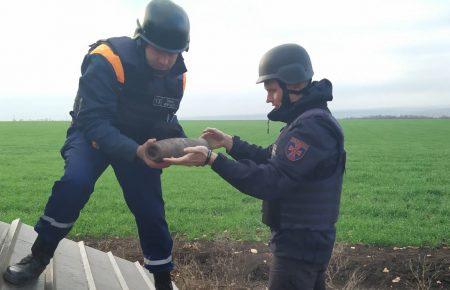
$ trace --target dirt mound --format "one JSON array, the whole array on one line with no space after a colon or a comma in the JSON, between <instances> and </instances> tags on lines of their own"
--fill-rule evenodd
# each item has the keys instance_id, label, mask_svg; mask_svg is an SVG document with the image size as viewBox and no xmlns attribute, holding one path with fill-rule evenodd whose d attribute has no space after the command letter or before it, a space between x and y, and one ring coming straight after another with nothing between
<instances>
[{"instance_id":1,"label":"dirt mound","mask_svg":"<svg viewBox=\"0 0 450 290\"><path fill-rule=\"evenodd\" d=\"M364 245L358 245L337 244L327 274L327 284L330 289L450 289L450 251L448 247L432 248L402 247L376 247ZM174 257L176 264L176 271L174 271L174 280L181 289L265 289L267 284L271 255L268 250L267 244L252 242L238 242L225 239L214 241L187 241L182 238L175 238L174 251ZM128 238L113 238L97 239L85 238L86 245L105 251L111 251L116 255L132 261L138 260L143 261L138 239Z\"/></svg>"}]
</instances>

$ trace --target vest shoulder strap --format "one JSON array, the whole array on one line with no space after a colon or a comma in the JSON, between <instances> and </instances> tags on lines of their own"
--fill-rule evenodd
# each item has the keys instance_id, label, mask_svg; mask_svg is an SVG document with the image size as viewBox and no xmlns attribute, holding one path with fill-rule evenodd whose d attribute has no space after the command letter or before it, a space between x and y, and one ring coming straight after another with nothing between
<instances>
[{"instance_id":1,"label":"vest shoulder strap","mask_svg":"<svg viewBox=\"0 0 450 290\"><path fill-rule=\"evenodd\" d=\"M331 114L327 111L323 109L319 108L315 108L306 111L299 116L294 122L298 121L312 117L319 116L329 119L331 116Z\"/></svg>"},{"instance_id":2,"label":"vest shoulder strap","mask_svg":"<svg viewBox=\"0 0 450 290\"><path fill-rule=\"evenodd\" d=\"M342 128L335 118L332 115L329 111L319 108L314 108L316 109L311 109L304 112L291 123L291 127L293 127L299 124L302 120L307 119L313 117L321 117L330 122L337 129L342 135Z\"/></svg>"},{"instance_id":3,"label":"vest shoulder strap","mask_svg":"<svg viewBox=\"0 0 450 290\"><path fill-rule=\"evenodd\" d=\"M311 109L306 111L303 113L293 121L289 127L289 129L293 128L298 125L304 120L309 118L318 117L322 117L326 122L332 126L335 135L339 143L339 147L341 152L344 152L344 135L343 130L339 123L338 122L332 115L329 111L319 108L314 108L316 109Z\"/></svg>"},{"instance_id":4,"label":"vest shoulder strap","mask_svg":"<svg viewBox=\"0 0 450 290\"><path fill-rule=\"evenodd\" d=\"M118 55L114 53L112 49L107 45L107 44L103 43L93 49L89 54L97 54L101 55L106 58L106 59L112 66L116 76L117 80L122 84L124 84L125 80L125 76L123 66L121 61Z\"/></svg>"}]
</instances>

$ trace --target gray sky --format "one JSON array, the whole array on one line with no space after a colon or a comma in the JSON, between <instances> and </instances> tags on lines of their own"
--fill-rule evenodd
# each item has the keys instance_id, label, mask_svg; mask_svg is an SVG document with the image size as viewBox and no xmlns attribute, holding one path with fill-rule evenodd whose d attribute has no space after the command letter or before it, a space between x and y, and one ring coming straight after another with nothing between
<instances>
[{"instance_id":1,"label":"gray sky","mask_svg":"<svg viewBox=\"0 0 450 290\"><path fill-rule=\"evenodd\" d=\"M417 1L411 0L383 1L349 1L227 0L176 0L189 13L191 24L191 40L190 51L184 54L188 67L187 88L179 113L181 117L249 114L264 114L272 108L265 103L265 92L262 85L256 85L258 62L266 50L283 43L294 42L305 47L310 54L315 72L314 79L329 78L334 84L334 100L331 107L336 110L408 107L450 107L450 1ZM0 49L0 120L23 119L67 119L76 93L82 58L90 44L101 38L133 34L137 18L142 18L147 1L91 0L66 1L43 0L39 1L4 1L0 13L0 27L3 40Z\"/></svg>"}]
</instances>

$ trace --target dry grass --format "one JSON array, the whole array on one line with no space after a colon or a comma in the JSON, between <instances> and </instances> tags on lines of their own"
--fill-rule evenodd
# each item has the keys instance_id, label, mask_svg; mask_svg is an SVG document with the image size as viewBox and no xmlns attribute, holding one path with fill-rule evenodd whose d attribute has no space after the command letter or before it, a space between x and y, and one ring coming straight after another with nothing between
<instances>
[{"instance_id":1,"label":"dry grass","mask_svg":"<svg viewBox=\"0 0 450 290\"><path fill-rule=\"evenodd\" d=\"M352 290L361 289L360 286L361 288L360 284L364 281L366 275L363 271L359 270L354 270L349 277L347 281L343 287L340 289L345 290Z\"/></svg>"},{"instance_id":2,"label":"dry grass","mask_svg":"<svg viewBox=\"0 0 450 290\"><path fill-rule=\"evenodd\" d=\"M177 255L177 273L175 273L178 286L182 289L266 289L268 278L270 259L264 263L256 256L246 255L236 250L232 242L225 239L220 239L213 242L214 247L203 252L198 243L194 242L182 245L184 246ZM365 273L359 269L351 271L346 271L350 260L343 253L343 245L336 244L326 275L326 281L328 289L336 289L347 290L360 289L361 284L365 278Z\"/></svg>"},{"instance_id":3,"label":"dry grass","mask_svg":"<svg viewBox=\"0 0 450 290\"><path fill-rule=\"evenodd\" d=\"M439 270L434 263L428 262L426 255L418 255L417 260L409 259L409 268L414 278L414 283L408 282L408 285L415 289L420 290L426 290L431 289L432 284L435 279L441 274Z\"/></svg>"},{"instance_id":4,"label":"dry grass","mask_svg":"<svg viewBox=\"0 0 450 290\"><path fill-rule=\"evenodd\" d=\"M265 289L265 285L262 284L261 280L267 280L268 267L267 264L261 266L256 258L252 259L248 255L244 255L233 247L233 242L221 239L214 241L214 248L203 252L198 248L198 243L194 242L185 245L177 255L177 273L175 274L178 286L182 289Z\"/></svg>"},{"instance_id":5,"label":"dry grass","mask_svg":"<svg viewBox=\"0 0 450 290\"><path fill-rule=\"evenodd\" d=\"M349 245L337 243L326 274L327 289L341 289L345 290L360 289L388 289L395 286L396 289L446 289L450 280L448 249L445 247L439 251L406 249L402 250L358 248L359 253L355 254L355 250L349 250ZM271 256L266 245L262 243L237 242L232 240L226 235L215 241L198 240L194 241L188 241L183 237L175 237L174 256L176 261L175 280L180 289L266 289L268 281L269 267ZM102 240L94 239L86 240L87 245L106 251L112 251L116 255L132 261L138 260L142 258L138 240L131 238L127 239L115 238ZM392 284L392 278L401 276L401 283ZM381 272L386 265L392 273ZM257 249L257 253L251 253L250 249Z\"/></svg>"},{"instance_id":6,"label":"dry grass","mask_svg":"<svg viewBox=\"0 0 450 290\"><path fill-rule=\"evenodd\" d=\"M349 258L344 255L344 244L336 244L326 272L326 284L329 289L335 289L348 290L359 289L360 285L364 280L366 274L362 271L358 269L353 271L346 277L341 277L347 271L343 271L348 267L349 262ZM337 282L343 280L347 282L343 286L342 284Z\"/></svg>"}]
</instances>

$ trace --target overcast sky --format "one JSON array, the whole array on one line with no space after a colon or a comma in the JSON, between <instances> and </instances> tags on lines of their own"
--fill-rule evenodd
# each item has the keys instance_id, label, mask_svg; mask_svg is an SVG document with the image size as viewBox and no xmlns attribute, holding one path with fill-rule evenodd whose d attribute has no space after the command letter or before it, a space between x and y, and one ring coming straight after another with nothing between
<instances>
[{"instance_id":1,"label":"overcast sky","mask_svg":"<svg viewBox=\"0 0 450 290\"><path fill-rule=\"evenodd\" d=\"M450 107L450 1L411 0L373 1L225 0L176 0L189 14L191 25L191 43L189 53L183 53L188 66L187 89L178 114L182 117L231 115L267 113L271 108L265 102L265 93L262 85L256 85L259 59L268 49L283 43L295 42L305 47L310 54L315 72L314 79L329 78L334 84L334 100L331 107L335 110L364 109L395 107ZM0 120L23 119L67 119L76 93L82 58L87 51L88 45L102 38L133 34L137 18L142 18L147 1L92 0L64 1L42 0L38 1L3 1L0 16L1 41L0 50Z\"/></svg>"}]
</instances>

